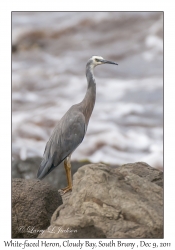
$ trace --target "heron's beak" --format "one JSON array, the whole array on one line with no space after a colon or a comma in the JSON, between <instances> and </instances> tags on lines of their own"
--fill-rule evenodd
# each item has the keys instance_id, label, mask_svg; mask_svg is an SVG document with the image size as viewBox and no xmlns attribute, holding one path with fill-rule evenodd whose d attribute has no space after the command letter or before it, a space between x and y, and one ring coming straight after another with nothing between
<instances>
[{"instance_id":1,"label":"heron's beak","mask_svg":"<svg viewBox=\"0 0 175 250\"><path fill-rule=\"evenodd\" d=\"M100 60L102 63L106 64L110 64L119 65L116 63L111 61L105 60Z\"/></svg>"}]
</instances>

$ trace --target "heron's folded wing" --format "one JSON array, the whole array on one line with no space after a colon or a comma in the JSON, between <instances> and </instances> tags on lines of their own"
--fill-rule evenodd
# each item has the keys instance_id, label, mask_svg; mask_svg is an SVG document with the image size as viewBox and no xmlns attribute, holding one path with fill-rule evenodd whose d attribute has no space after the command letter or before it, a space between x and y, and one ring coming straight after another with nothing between
<instances>
[{"instance_id":1,"label":"heron's folded wing","mask_svg":"<svg viewBox=\"0 0 175 250\"><path fill-rule=\"evenodd\" d=\"M84 116L81 112L75 111L70 109L63 117L57 125L54 130L49 140L46 145L42 161L40 167L38 171L38 178L43 178L62 162L62 161L74 151L82 141L84 137L86 130L85 120Z\"/></svg>"},{"instance_id":2,"label":"heron's folded wing","mask_svg":"<svg viewBox=\"0 0 175 250\"><path fill-rule=\"evenodd\" d=\"M56 167L59 163L59 162L63 160L73 152L78 146L82 141L85 135L85 119L83 114L79 112L71 112L71 115L67 114L63 119L58 127L59 133L56 129L53 135L52 140L52 144L51 155L54 155L53 163Z\"/></svg>"}]
</instances>

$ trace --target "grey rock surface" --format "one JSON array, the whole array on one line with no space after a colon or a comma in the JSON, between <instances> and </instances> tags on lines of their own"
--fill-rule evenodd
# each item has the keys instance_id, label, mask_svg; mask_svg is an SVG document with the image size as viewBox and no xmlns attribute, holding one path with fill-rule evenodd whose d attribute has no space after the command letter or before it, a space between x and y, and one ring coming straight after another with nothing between
<instances>
[{"instance_id":1,"label":"grey rock surface","mask_svg":"<svg viewBox=\"0 0 175 250\"><path fill-rule=\"evenodd\" d=\"M14 160L12 163L12 178L19 178L30 179L34 179L36 178L38 169L42 160L42 158L40 157L35 157L31 158L27 158L26 160ZM51 173L42 180L44 183L48 183L52 186L58 189L63 188L67 186L67 183L65 171L63 161L58 167L54 169ZM78 168L84 165L90 163L86 160L81 162L75 161L71 162L72 168L71 167L72 173L72 175L76 172Z\"/></svg>"},{"instance_id":2,"label":"grey rock surface","mask_svg":"<svg viewBox=\"0 0 175 250\"><path fill-rule=\"evenodd\" d=\"M62 204L62 200L60 194L59 196L58 191L49 185L37 180L13 179L12 180L12 238L36 238L39 233L41 233L49 226L51 217L54 212L58 206Z\"/></svg>"},{"instance_id":3,"label":"grey rock surface","mask_svg":"<svg viewBox=\"0 0 175 250\"><path fill-rule=\"evenodd\" d=\"M114 168L101 164L90 164L79 168L73 179L73 188L72 192L63 195L63 203L53 214L50 227L37 237L39 238L163 238L163 173L160 171L151 167L145 163L139 162L138 163L126 164L118 168Z\"/></svg>"}]
</instances>

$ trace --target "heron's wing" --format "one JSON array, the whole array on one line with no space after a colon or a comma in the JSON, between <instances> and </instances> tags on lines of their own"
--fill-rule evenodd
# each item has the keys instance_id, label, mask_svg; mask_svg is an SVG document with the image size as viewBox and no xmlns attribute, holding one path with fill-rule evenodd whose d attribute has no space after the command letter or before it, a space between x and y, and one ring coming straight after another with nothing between
<instances>
[{"instance_id":1,"label":"heron's wing","mask_svg":"<svg viewBox=\"0 0 175 250\"><path fill-rule=\"evenodd\" d=\"M70 112L70 116L68 112L67 114L62 121L60 125L55 131L53 134L52 143L51 155L54 155L54 165L56 166L76 149L83 139L85 134L85 119L83 114L78 112Z\"/></svg>"},{"instance_id":2,"label":"heron's wing","mask_svg":"<svg viewBox=\"0 0 175 250\"><path fill-rule=\"evenodd\" d=\"M57 125L54 130L48 142L47 142L42 162L38 172L38 178L42 178L48 174L50 172L57 166L68 156L75 150L82 141L84 137L86 130L85 119L84 115L80 112L76 111L74 111L73 106L63 117Z\"/></svg>"}]
</instances>

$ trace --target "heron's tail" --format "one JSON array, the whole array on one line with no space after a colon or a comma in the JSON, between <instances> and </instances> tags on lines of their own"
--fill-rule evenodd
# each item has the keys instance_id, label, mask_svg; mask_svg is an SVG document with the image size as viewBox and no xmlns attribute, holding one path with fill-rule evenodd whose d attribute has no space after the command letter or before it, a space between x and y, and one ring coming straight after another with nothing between
<instances>
[{"instance_id":1,"label":"heron's tail","mask_svg":"<svg viewBox=\"0 0 175 250\"><path fill-rule=\"evenodd\" d=\"M42 179L56 166L53 166L53 159L51 158L46 161L44 158L43 161L42 160L41 164L38 170L37 177L37 178L41 180Z\"/></svg>"}]
</instances>

